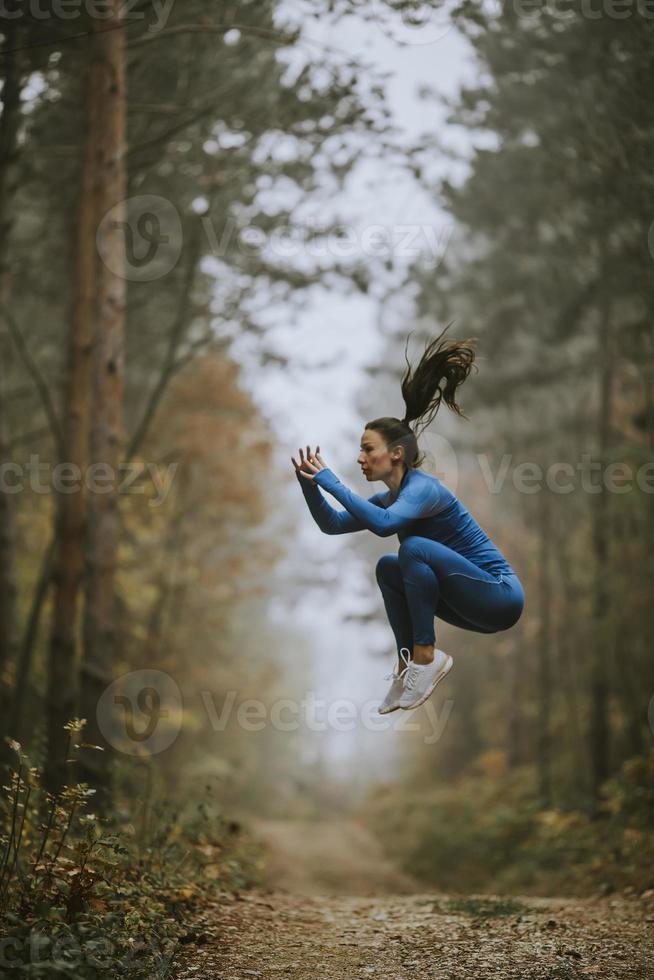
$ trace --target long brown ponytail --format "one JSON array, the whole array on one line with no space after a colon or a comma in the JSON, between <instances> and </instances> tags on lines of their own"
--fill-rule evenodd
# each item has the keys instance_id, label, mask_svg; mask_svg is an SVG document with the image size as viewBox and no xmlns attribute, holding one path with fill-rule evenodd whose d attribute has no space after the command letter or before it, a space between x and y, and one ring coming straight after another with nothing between
<instances>
[{"instance_id":1,"label":"long brown ponytail","mask_svg":"<svg viewBox=\"0 0 654 980\"><path fill-rule=\"evenodd\" d=\"M424 456L420 457L417 440L418 432L409 424L414 421L418 423L421 432L432 422L441 405L442 400L461 417L468 418L456 402L456 390L468 376L474 364L476 338L469 338L463 341L442 341L443 336L450 326L451 322L434 340L428 343L417 366L413 372L406 356L407 343L405 350L407 369L401 381L401 389L407 412L402 420L391 417L382 417L367 423L365 427L380 432L389 447L404 446L404 458L408 467L417 468L424 460Z\"/></svg>"},{"instance_id":2,"label":"long brown ponytail","mask_svg":"<svg viewBox=\"0 0 654 980\"><path fill-rule=\"evenodd\" d=\"M430 424L438 411L442 400L454 411L462 417L467 418L460 408L455 399L456 390L467 378L473 365L475 356L474 344L475 338L462 341L442 341L442 337L452 324L448 324L439 336L428 344L417 366L413 372L405 353L407 368L401 383L402 394L406 407L406 413L403 421L407 424L415 420L422 423L421 431Z\"/></svg>"}]
</instances>

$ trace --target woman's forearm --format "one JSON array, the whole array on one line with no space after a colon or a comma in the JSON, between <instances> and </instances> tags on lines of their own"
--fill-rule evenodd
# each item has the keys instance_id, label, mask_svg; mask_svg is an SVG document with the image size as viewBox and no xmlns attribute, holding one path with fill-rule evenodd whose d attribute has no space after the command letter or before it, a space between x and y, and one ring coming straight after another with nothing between
<instances>
[{"instance_id":1,"label":"woman's forearm","mask_svg":"<svg viewBox=\"0 0 654 980\"><path fill-rule=\"evenodd\" d=\"M305 500L314 520L323 533L330 534L341 534L365 529L365 525L347 511L338 511L331 507L324 498L317 484L313 481L303 477L297 472L297 478L300 484Z\"/></svg>"},{"instance_id":2,"label":"woman's forearm","mask_svg":"<svg viewBox=\"0 0 654 980\"><path fill-rule=\"evenodd\" d=\"M329 468L324 468L317 473L314 478L318 485L329 492L345 507L350 514L361 522L363 526L380 536L389 536L395 533L406 523L406 519L399 517L395 514L362 498L355 494L344 485Z\"/></svg>"}]
</instances>

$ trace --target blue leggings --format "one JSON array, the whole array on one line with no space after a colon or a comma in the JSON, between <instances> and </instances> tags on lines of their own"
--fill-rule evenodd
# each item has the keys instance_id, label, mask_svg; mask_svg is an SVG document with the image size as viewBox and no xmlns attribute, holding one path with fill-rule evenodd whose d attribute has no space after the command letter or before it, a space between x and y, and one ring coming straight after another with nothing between
<instances>
[{"instance_id":1,"label":"blue leggings","mask_svg":"<svg viewBox=\"0 0 654 980\"><path fill-rule=\"evenodd\" d=\"M412 650L414 644L435 645L434 617L466 630L482 633L491 633L509 629L520 619L525 599L523 588L518 577L514 572L497 576L483 570L458 553L437 541L417 536L408 536L400 545L398 553L381 556L376 567L376 578L381 590L387 614L398 648L406 647Z\"/></svg>"}]
</instances>

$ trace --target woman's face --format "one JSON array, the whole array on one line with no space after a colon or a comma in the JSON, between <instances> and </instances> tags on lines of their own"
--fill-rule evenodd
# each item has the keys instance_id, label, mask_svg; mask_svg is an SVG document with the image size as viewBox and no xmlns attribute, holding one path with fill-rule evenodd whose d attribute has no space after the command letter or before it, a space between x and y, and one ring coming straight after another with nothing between
<instances>
[{"instance_id":1,"label":"woman's face","mask_svg":"<svg viewBox=\"0 0 654 980\"><path fill-rule=\"evenodd\" d=\"M361 439L361 450L357 460L365 476L368 481L382 480L390 475L393 469L393 459L397 463L402 457L403 451L400 447L396 447L390 452L381 434L374 430L365 429Z\"/></svg>"}]
</instances>

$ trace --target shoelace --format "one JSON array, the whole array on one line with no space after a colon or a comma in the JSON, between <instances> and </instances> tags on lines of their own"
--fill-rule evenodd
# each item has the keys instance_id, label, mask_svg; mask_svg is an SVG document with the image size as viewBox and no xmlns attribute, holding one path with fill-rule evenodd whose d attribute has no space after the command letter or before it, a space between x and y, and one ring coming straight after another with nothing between
<instances>
[{"instance_id":1,"label":"shoelace","mask_svg":"<svg viewBox=\"0 0 654 980\"><path fill-rule=\"evenodd\" d=\"M404 684L405 690L411 691L420 672L418 668L421 666L412 662L409 668Z\"/></svg>"},{"instance_id":2,"label":"shoelace","mask_svg":"<svg viewBox=\"0 0 654 980\"><path fill-rule=\"evenodd\" d=\"M413 661L412 661L405 680L404 685L405 690L411 691L415 685L416 680L420 673L421 668L428 665L417 664ZM435 650L434 657L438 656L440 652Z\"/></svg>"},{"instance_id":3,"label":"shoelace","mask_svg":"<svg viewBox=\"0 0 654 980\"><path fill-rule=\"evenodd\" d=\"M403 676L408 669L411 663L410 656L410 651L406 648L400 648L399 655L405 664L404 668L398 671L399 664L396 663L394 670L390 673L384 676L384 679L398 679ZM404 655L406 651L406 656Z\"/></svg>"}]
</instances>

